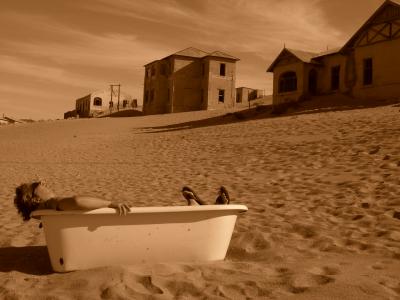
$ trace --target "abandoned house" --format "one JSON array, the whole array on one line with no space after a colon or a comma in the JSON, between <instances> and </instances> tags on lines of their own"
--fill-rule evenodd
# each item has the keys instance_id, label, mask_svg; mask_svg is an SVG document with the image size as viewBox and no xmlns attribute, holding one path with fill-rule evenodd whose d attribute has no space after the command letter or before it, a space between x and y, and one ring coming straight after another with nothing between
<instances>
[{"instance_id":1,"label":"abandoned house","mask_svg":"<svg viewBox=\"0 0 400 300\"><path fill-rule=\"evenodd\" d=\"M237 88L236 89L236 106L249 106L250 101L258 99L264 96L264 91L259 89L254 89L246 87L239 87Z\"/></svg>"},{"instance_id":2,"label":"abandoned house","mask_svg":"<svg viewBox=\"0 0 400 300\"><path fill-rule=\"evenodd\" d=\"M190 47L159 60L157 60L145 65L143 108L143 114L156 114L225 108L230 108L235 106L235 95L236 63L239 59L230 55L217 51L210 53L194 48Z\"/></svg>"},{"instance_id":3,"label":"abandoned house","mask_svg":"<svg viewBox=\"0 0 400 300\"><path fill-rule=\"evenodd\" d=\"M355 34L341 48L321 53L314 53L284 48L268 69L267 72L273 72L273 103L278 104L312 98L315 95L341 95L359 99L371 99L375 100L396 98L400 98L400 1L386 0Z\"/></svg>"},{"instance_id":4,"label":"abandoned house","mask_svg":"<svg viewBox=\"0 0 400 300\"><path fill-rule=\"evenodd\" d=\"M76 100L76 105L75 110L64 113L64 118L76 117L85 118L101 116L103 115L121 110L129 109L133 109L137 108L137 100L132 98L131 96L125 93L120 91L120 87L117 85L113 85L109 90L97 91L89 94Z\"/></svg>"}]
</instances>

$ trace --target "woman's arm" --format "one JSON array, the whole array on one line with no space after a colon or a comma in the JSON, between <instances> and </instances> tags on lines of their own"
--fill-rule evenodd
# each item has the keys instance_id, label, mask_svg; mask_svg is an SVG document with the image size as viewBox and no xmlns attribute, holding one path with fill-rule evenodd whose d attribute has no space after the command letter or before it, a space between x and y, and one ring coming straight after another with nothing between
<instances>
[{"instance_id":1,"label":"woman's arm","mask_svg":"<svg viewBox=\"0 0 400 300\"><path fill-rule=\"evenodd\" d=\"M118 204L111 201L106 200L94 197L86 196L72 196L74 197L58 198L54 198L46 201L46 207L50 208L64 211L69 210L90 210L107 207L116 209L120 215L127 215L125 214L131 210L126 204Z\"/></svg>"}]
</instances>

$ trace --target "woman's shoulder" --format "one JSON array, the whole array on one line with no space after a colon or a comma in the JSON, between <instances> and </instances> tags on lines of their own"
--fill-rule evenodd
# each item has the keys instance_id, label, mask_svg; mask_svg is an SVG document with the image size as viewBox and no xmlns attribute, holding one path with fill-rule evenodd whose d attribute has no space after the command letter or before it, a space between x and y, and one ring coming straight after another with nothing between
<instances>
[{"instance_id":1,"label":"woman's shoulder","mask_svg":"<svg viewBox=\"0 0 400 300\"><path fill-rule=\"evenodd\" d=\"M45 201L44 205L45 209L51 209L60 210L59 205L60 201L64 198L59 197L55 197L50 199L46 201Z\"/></svg>"}]
</instances>

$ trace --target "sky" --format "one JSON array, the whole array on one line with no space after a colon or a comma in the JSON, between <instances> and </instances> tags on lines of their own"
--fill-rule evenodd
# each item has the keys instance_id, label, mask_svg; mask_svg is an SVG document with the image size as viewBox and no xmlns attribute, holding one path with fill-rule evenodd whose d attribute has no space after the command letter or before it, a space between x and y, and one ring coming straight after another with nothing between
<instances>
[{"instance_id":1,"label":"sky","mask_svg":"<svg viewBox=\"0 0 400 300\"><path fill-rule=\"evenodd\" d=\"M164 0L87 0L83 1L63 0L0 0L0 113L17 118L48 119L63 118L64 112L74 109L76 99L99 90L108 90L111 84L121 84L121 90L142 102L143 95L144 65L154 60L160 59L188 47L195 47L207 52L220 51L238 57L236 87L243 86L265 90L265 94L272 94L272 74L265 71L284 47L314 52L318 52L342 46L383 2L383 0Z\"/></svg>"}]
</instances>

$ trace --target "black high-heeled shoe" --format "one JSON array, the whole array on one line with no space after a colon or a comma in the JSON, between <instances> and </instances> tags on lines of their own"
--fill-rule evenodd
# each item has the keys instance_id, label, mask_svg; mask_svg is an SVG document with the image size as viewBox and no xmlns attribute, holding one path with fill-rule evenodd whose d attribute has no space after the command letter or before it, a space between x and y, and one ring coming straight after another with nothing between
<instances>
[{"instance_id":1,"label":"black high-heeled shoe","mask_svg":"<svg viewBox=\"0 0 400 300\"><path fill-rule=\"evenodd\" d=\"M219 190L219 193L216 199L215 204L220 205L226 205L230 203L230 199L229 194L227 190L224 186L221 186Z\"/></svg>"},{"instance_id":2,"label":"black high-heeled shoe","mask_svg":"<svg viewBox=\"0 0 400 300\"><path fill-rule=\"evenodd\" d=\"M200 198L190 187L186 186L184 186L181 191L183 196L187 201L189 206L194 205L205 205L206 203L200 199Z\"/></svg>"}]
</instances>

